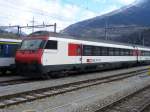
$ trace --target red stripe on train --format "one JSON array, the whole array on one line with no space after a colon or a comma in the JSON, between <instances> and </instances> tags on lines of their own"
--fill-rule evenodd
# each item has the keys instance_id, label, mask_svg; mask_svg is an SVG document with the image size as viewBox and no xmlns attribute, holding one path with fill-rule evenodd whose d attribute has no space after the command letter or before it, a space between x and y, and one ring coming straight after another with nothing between
<instances>
[{"instance_id":1,"label":"red stripe on train","mask_svg":"<svg viewBox=\"0 0 150 112\"><path fill-rule=\"evenodd\" d=\"M81 45L79 44L69 43L68 46L68 56L80 56L81 54Z\"/></svg>"},{"instance_id":2,"label":"red stripe on train","mask_svg":"<svg viewBox=\"0 0 150 112\"><path fill-rule=\"evenodd\" d=\"M15 60L22 63L28 63L28 64L32 63L36 63L41 64L42 63L41 60L43 52L43 50L41 49L36 50L38 51L30 51L32 50L24 51L17 51L16 53Z\"/></svg>"}]
</instances>

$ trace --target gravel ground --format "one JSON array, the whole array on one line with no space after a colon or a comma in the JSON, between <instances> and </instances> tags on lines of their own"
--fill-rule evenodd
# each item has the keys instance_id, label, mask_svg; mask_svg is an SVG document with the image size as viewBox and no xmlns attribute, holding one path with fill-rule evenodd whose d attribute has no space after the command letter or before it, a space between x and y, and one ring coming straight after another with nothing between
<instances>
[{"instance_id":1,"label":"gravel ground","mask_svg":"<svg viewBox=\"0 0 150 112\"><path fill-rule=\"evenodd\" d=\"M97 112L138 112L139 109L143 108L143 106L149 102L150 98L150 86L149 88L145 89L134 95L130 95L132 96L126 98L118 103L117 103L102 110L96 111Z\"/></svg>"},{"instance_id":2,"label":"gravel ground","mask_svg":"<svg viewBox=\"0 0 150 112\"><path fill-rule=\"evenodd\" d=\"M149 66L144 67L146 66L142 67L136 67L128 69L116 70L107 72L93 73L85 75L76 76L72 77L70 75L70 77L55 79L43 81L39 81L30 83L21 84L8 86L6 87L0 87L0 97L6 95L18 93L28 91L35 90L41 88L45 88L54 86L61 85L73 82L81 81L87 79L93 79L102 77L111 76L115 74L123 73L123 72L125 73L130 71L137 70L140 68L140 69L143 68L148 68Z\"/></svg>"},{"instance_id":3,"label":"gravel ground","mask_svg":"<svg viewBox=\"0 0 150 112\"><path fill-rule=\"evenodd\" d=\"M6 107L5 109L1 109L0 112L27 112L27 110L36 110L31 112L92 112L102 107L107 104L119 99L122 98L122 97L132 93L137 90L142 88L150 84L150 76L149 76L146 74L142 74L139 76L135 76L131 78L125 79L120 81L103 84L87 88L86 88L76 91L71 92L56 96L30 102L21 104L14 106Z\"/></svg>"},{"instance_id":4,"label":"gravel ground","mask_svg":"<svg viewBox=\"0 0 150 112\"><path fill-rule=\"evenodd\" d=\"M145 112L150 112L150 105L146 110L142 111Z\"/></svg>"}]
</instances>

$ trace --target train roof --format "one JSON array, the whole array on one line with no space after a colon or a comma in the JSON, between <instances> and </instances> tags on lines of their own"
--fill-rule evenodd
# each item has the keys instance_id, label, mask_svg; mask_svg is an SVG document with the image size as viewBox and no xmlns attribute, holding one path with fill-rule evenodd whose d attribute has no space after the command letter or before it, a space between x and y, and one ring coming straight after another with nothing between
<instances>
[{"instance_id":1,"label":"train roof","mask_svg":"<svg viewBox=\"0 0 150 112\"><path fill-rule=\"evenodd\" d=\"M117 42L112 41L108 40L95 39L89 38L77 38L77 36L71 36L64 34L52 32L44 31L38 31L36 32L35 32L29 35L28 37L36 37L40 36L43 37L41 36L46 37L44 36L50 37L54 37L58 39L57 37L59 37L61 40L64 39L62 40L67 39L69 41L83 42L87 42L92 44L95 43L100 43L107 46L108 45L113 45L114 48L115 46L118 47L122 46L124 48L126 47L130 49L132 46L132 48L135 47L139 49L140 50L150 50L150 47L138 45L136 44L132 44Z\"/></svg>"},{"instance_id":2,"label":"train roof","mask_svg":"<svg viewBox=\"0 0 150 112\"><path fill-rule=\"evenodd\" d=\"M12 39L0 38L0 42L19 42L17 43L21 42L21 39Z\"/></svg>"},{"instance_id":3,"label":"train roof","mask_svg":"<svg viewBox=\"0 0 150 112\"><path fill-rule=\"evenodd\" d=\"M62 39L66 39L70 41L75 41L80 43L80 42L84 43L85 42L89 42L87 43L93 45L94 44L98 44L98 43L102 45L103 46L118 47L126 48L133 49L135 47L139 49L140 50L149 50L150 52L150 47L133 44L130 44L118 42L111 41L107 40L106 42L106 40L94 39L89 39L77 38L72 36L60 35L55 36L57 35L54 36L55 38L59 37L60 39L58 40ZM53 37L53 36L49 36L52 37Z\"/></svg>"}]
</instances>

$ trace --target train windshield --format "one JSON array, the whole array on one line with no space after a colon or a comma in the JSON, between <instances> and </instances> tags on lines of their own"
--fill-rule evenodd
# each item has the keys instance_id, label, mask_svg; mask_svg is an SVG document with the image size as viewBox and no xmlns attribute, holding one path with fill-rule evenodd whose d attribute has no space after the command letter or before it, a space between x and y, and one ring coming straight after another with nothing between
<instances>
[{"instance_id":1,"label":"train windshield","mask_svg":"<svg viewBox=\"0 0 150 112\"><path fill-rule=\"evenodd\" d=\"M40 48L43 48L45 41L46 40L36 39L34 40L24 40L22 43L20 50L36 50Z\"/></svg>"}]
</instances>

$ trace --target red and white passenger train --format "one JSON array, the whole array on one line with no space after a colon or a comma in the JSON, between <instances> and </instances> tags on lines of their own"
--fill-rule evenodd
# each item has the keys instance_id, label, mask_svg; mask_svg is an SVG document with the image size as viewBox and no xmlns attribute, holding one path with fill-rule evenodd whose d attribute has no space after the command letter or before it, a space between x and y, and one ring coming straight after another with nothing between
<instances>
[{"instance_id":1,"label":"red and white passenger train","mask_svg":"<svg viewBox=\"0 0 150 112\"><path fill-rule=\"evenodd\" d=\"M32 35L28 37L23 40L20 49L16 52L16 56L15 58L17 66L19 72L28 74L29 76L29 73L35 76L39 76L43 75L50 74L57 71L68 71L70 70L85 71L97 69L103 69L122 66L127 65L132 65L138 63L150 63L150 48L146 47L129 45L121 44L110 42L98 42L81 40L73 39L58 35L56 36L46 35L42 35L41 32L37 32Z\"/></svg>"}]
</instances>

